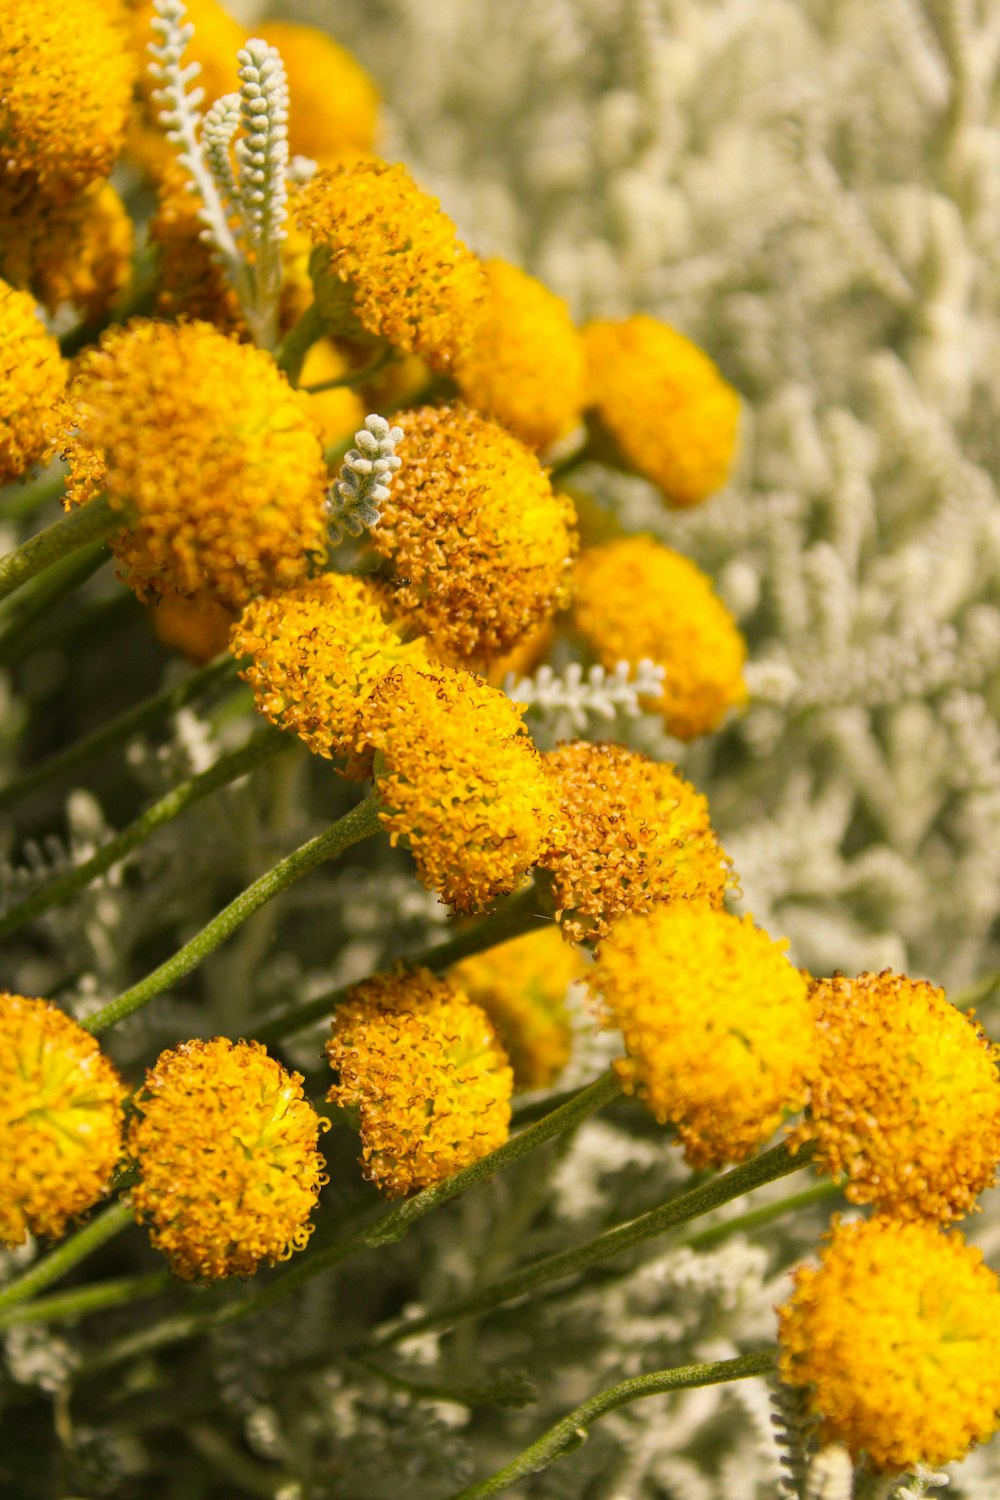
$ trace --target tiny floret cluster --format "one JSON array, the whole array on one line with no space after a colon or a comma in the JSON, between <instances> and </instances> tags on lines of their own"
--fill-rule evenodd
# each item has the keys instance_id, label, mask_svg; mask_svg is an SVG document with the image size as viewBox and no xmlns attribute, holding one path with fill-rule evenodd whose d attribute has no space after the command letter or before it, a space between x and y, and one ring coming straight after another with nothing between
<instances>
[{"instance_id":1,"label":"tiny floret cluster","mask_svg":"<svg viewBox=\"0 0 1000 1500\"><path fill-rule=\"evenodd\" d=\"M720 906L731 880L731 867L711 824L707 801L667 763L658 762L619 744L576 741L561 745L543 757L560 801L559 836L544 851L538 863L548 874L553 902L567 937L578 940L601 937L613 919L627 912L644 912L663 901L698 898Z\"/></svg>"},{"instance_id":2,"label":"tiny floret cluster","mask_svg":"<svg viewBox=\"0 0 1000 1500\"><path fill-rule=\"evenodd\" d=\"M836 1225L818 1268L806 1266L795 1272L795 1291L779 1312L782 1379L806 1390L809 1410L822 1419L822 1439L845 1443L856 1461L864 1456L875 1470L898 1472L961 1460L973 1445L990 1440L1000 1419L1000 1285L978 1250L966 1244L959 1233L944 1233L933 1226L877 1215L873 1220Z\"/></svg>"},{"instance_id":3,"label":"tiny floret cluster","mask_svg":"<svg viewBox=\"0 0 1000 1500\"><path fill-rule=\"evenodd\" d=\"M61 413L59 405L66 389L67 367L56 342L37 316L33 298L0 280L0 484L21 476L50 450L57 432Z\"/></svg>"},{"instance_id":4,"label":"tiny floret cluster","mask_svg":"<svg viewBox=\"0 0 1000 1500\"><path fill-rule=\"evenodd\" d=\"M68 1220L90 1208L107 1190L122 1153L122 1129L126 1089L110 1061L103 1055L95 1038L51 1002L3 992L0 999L0 1245L21 1245L27 1232L56 1238L64 1234Z\"/></svg>"},{"instance_id":5,"label":"tiny floret cluster","mask_svg":"<svg viewBox=\"0 0 1000 1500\"><path fill-rule=\"evenodd\" d=\"M729 709L744 704L747 694L742 674L746 658L746 644L730 612L716 594L708 577L694 563L648 536L636 534L584 551L577 565L572 606L574 623L607 669L624 659L635 663L645 658L664 668L663 689L645 699L645 706L662 714L667 732L686 741L716 729Z\"/></svg>"},{"instance_id":6,"label":"tiny floret cluster","mask_svg":"<svg viewBox=\"0 0 1000 1500\"><path fill-rule=\"evenodd\" d=\"M363 1174L388 1198L420 1190L448 1177L504 1143L508 1133L513 1073L486 1012L455 988L422 969L389 975L378 975L353 989L337 1008L326 1055L338 1078L327 1097L330 1102L359 1111Z\"/></svg>"},{"instance_id":7,"label":"tiny floret cluster","mask_svg":"<svg viewBox=\"0 0 1000 1500\"><path fill-rule=\"evenodd\" d=\"M621 918L600 945L590 983L603 1002L608 1023L621 1029L627 1056L616 1065L627 1090L636 1092L660 1122L674 1124L691 1165L703 1167L742 1160L773 1133L785 1112L801 1106L813 1045L813 1028L805 978L785 957L785 944L775 942L747 916L741 919L700 901L661 904L647 915Z\"/></svg>"},{"instance_id":8,"label":"tiny floret cluster","mask_svg":"<svg viewBox=\"0 0 1000 1500\"><path fill-rule=\"evenodd\" d=\"M816 1163L835 1176L846 1176L846 1196L855 1203L870 1203L899 1217L951 1221L971 1211L982 1191L993 1184L1000 1153L1000 1048L988 1040L978 1025L949 1002L943 991L928 983L886 971L814 981L810 991L818 1041L809 1080L809 1105L806 1117L793 1133L793 1144L814 1141Z\"/></svg>"},{"instance_id":9,"label":"tiny floret cluster","mask_svg":"<svg viewBox=\"0 0 1000 1500\"><path fill-rule=\"evenodd\" d=\"M392 563L401 580L396 595L397 608L409 612L447 658L479 663L508 650L568 600L575 549L575 513L569 498L555 494L534 453L500 427L461 405L405 411L396 418L405 437L401 467L373 538L377 549Z\"/></svg>"},{"instance_id":10,"label":"tiny floret cluster","mask_svg":"<svg viewBox=\"0 0 1000 1500\"><path fill-rule=\"evenodd\" d=\"M138 1165L140 1179L131 1196L136 1215L150 1225L152 1243L167 1256L172 1271L182 1279L208 1281L230 1276L250 1276L264 1263L273 1264L305 1246L313 1227L308 1220L325 1179L316 1140L325 1125L303 1094L301 1075L287 1072L259 1043L233 1042L220 1037L205 1041L193 1041L162 1053L148 1073L128 1135L128 1149Z\"/></svg>"},{"instance_id":11,"label":"tiny floret cluster","mask_svg":"<svg viewBox=\"0 0 1000 1500\"><path fill-rule=\"evenodd\" d=\"M323 500L326 476L320 443L301 402L266 352L238 343L205 323L171 324L140 320L105 334L100 346L84 354L72 392L78 427L69 448L72 471L68 503L85 503L101 489L129 527L110 542L139 596L168 592L189 596L206 587L221 603L237 609L253 596L296 584L326 551Z\"/></svg>"},{"instance_id":12,"label":"tiny floret cluster","mask_svg":"<svg viewBox=\"0 0 1000 1500\"><path fill-rule=\"evenodd\" d=\"M379 680L366 711L366 739L377 749L376 790L382 805L380 819L395 843L404 838L412 852L421 881L459 911L476 911L516 888L546 846L557 836L558 805L548 774L523 725L518 709L501 693L470 674L445 668L423 671L403 664Z\"/></svg>"},{"instance_id":13,"label":"tiny floret cluster","mask_svg":"<svg viewBox=\"0 0 1000 1500\"><path fill-rule=\"evenodd\" d=\"M725 483L736 448L740 398L722 377L709 357L675 329L644 314L617 321L594 321L583 330L587 361L588 399L627 466L651 480L671 506L697 505Z\"/></svg>"}]
</instances>

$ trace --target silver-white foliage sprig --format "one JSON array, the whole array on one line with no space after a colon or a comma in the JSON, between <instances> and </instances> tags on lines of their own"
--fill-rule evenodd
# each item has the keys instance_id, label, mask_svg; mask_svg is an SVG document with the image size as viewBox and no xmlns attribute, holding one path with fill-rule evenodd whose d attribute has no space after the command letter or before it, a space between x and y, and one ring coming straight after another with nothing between
<instances>
[{"instance_id":1,"label":"silver-white foliage sprig","mask_svg":"<svg viewBox=\"0 0 1000 1500\"><path fill-rule=\"evenodd\" d=\"M261 321L258 342L269 344L276 338L278 299L282 277L281 246L287 235L285 228L287 191L289 93L284 65L276 48L262 40L252 38L239 52L240 108L243 136L237 143L235 150L239 173L239 199L245 240L253 256L252 268L254 315Z\"/></svg>"},{"instance_id":2,"label":"silver-white foliage sprig","mask_svg":"<svg viewBox=\"0 0 1000 1500\"><path fill-rule=\"evenodd\" d=\"M634 665L622 660L609 672L599 664L586 669L579 663L571 663L560 675L549 665L542 665L533 677L520 677L510 672L504 680L503 690L509 698L545 715L563 714L574 731L583 732L592 718L610 721L620 714L630 718L637 718L642 711L641 698L658 698L662 692L665 669L646 658Z\"/></svg>"},{"instance_id":3,"label":"silver-white foliage sprig","mask_svg":"<svg viewBox=\"0 0 1000 1500\"><path fill-rule=\"evenodd\" d=\"M380 506L389 498L392 479L402 464L394 450L404 435L400 427L391 427L381 415L371 414L365 418L365 426L355 434L356 448L350 450L343 459L338 477L328 492L326 507L332 546L340 545L346 534L357 537L377 525L380 519Z\"/></svg>"}]
</instances>

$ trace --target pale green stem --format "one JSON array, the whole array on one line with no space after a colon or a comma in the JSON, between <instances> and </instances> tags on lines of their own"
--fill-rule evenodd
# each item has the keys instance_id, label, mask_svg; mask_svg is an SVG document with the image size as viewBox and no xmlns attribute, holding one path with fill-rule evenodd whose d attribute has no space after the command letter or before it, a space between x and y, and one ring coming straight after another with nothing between
<instances>
[{"instance_id":1,"label":"pale green stem","mask_svg":"<svg viewBox=\"0 0 1000 1500\"><path fill-rule=\"evenodd\" d=\"M181 681L147 698L14 779L0 789L0 808L7 807L56 778L172 715L219 679L235 674L236 662L228 655L223 655Z\"/></svg>"},{"instance_id":2,"label":"pale green stem","mask_svg":"<svg viewBox=\"0 0 1000 1500\"><path fill-rule=\"evenodd\" d=\"M32 1301L26 1305L13 1307L0 1315L0 1329L25 1323L71 1323L91 1313L153 1297L176 1286L176 1279L168 1272L153 1272L145 1274L111 1279Z\"/></svg>"},{"instance_id":3,"label":"pale green stem","mask_svg":"<svg viewBox=\"0 0 1000 1500\"><path fill-rule=\"evenodd\" d=\"M509 1488L518 1481L541 1470L580 1447L587 1438L591 1424L610 1412L633 1401L656 1395L768 1374L774 1366L777 1351L770 1349L719 1362L684 1366L656 1372L626 1380L594 1396L574 1409L507 1465L490 1477L451 1496L448 1500L484 1500Z\"/></svg>"},{"instance_id":4,"label":"pale green stem","mask_svg":"<svg viewBox=\"0 0 1000 1500\"><path fill-rule=\"evenodd\" d=\"M66 902L77 892L117 863L160 828L177 818L190 806L249 772L261 762L280 751L292 748L294 743L272 731L256 736L246 745L222 757L208 770L180 783L81 864L49 881L0 917L0 938L7 936L25 923Z\"/></svg>"},{"instance_id":5,"label":"pale green stem","mask_svg":"<svg viewBox=\"0 0 1000 1500\"><path fill-rule=\"evenodd\" d=\"M544 899L533 884L509 898L499 910L446 941L426 948L404 961L410 968L422 967L439 974L463 959L536 929L540 923L552 923L552 918ZM267 1045L291 1035L332 1012L353 986L345 985L329 991L261 1025L253 1031L253 1037Z\"/></svg>"},{"instance_id":6,"label":"pale green stem","mask_svg":"<svg viewBox=\"0 0 1000 1500\"><path fill-rule=\"evenodd\" d=\"M305 310L286 335L275 356L277 365L285 374L292 387L298 386L303 364L310 349L327 332L327 319L314 301Z\"/></svg>"},{"instance_id":7,"label":"pale green stem","mask_svg":"<svg viewBox=\"0 0 1000 1500\"><path fill-rule=\"evenodd\" d=\"M124 991L81 1024L95 1035L123 1019L175 984L195 968L266 902L293 883L379 829L378 804L373 793L323 833L308 841L255 881L213 918L197 935L137 984Z\"/></svg>"},{"instance_id":8,"label":"pale green stem","mask_svg":"<svg viewBox=\"0 0 1000 1500\"><path fill-rule=\"evenodd\" d=\"M30 590L26 590L15 602L0 638L0 660L10 660L11 648L18 645L36 623L54 610L62 600L92 576L111 556L104 542L97 542L71 555L47 571Z\"/></svg>"},{"instance_id":9,"label":"pale green stem","mask_svg":"<svg viewBox=\"0 0 1000 1500\"><path fill-rule=\"evenodd\" d=\"M31 1298L40 1291L65 1275L87 1256L125 1229L134 1220L130 1208L121 1201L116 1201L15 1280L0 1291L0 1322L5 1311Z\"/></svg>"},{"instance_id":10,"label":"pale green stem","mask_svg":"<svg viewBox=\"0 0 1000 1500\"><path fill-rule=\"evenodd\" d=\"M827 1202L840 1196L843 1190L841 1182L826 1180L800 1192L754 1209L680 1239L678 1245L700 1251L713 1248L736 1233L749 1233L773 1223L791 1213Z\"/></svg>"},{"instance_id":11,"label":"pale green stem","mask_svg":"<svg viewBox=\"0 0 1000 1500\"><path fill-rule=\"evenodd\" d=\"M636 1218L607 1231L585 1243L538 1260L470 1296L411 1321L391 1325L373 1341L376 1348L428 1331L447 1328L465 1318L481 1315L550 1282L574 1275L596 1264L630 1250L649 1239L703 1215L760 1186L805 1167L812 1157L808 1146L794 1156L783 1143Z\"/></svg>"},{"instance_id":12,"label":"pale green stem","mask_svg":"<svg viewBox=\"0 0 1000 1500\"><path fill-rule=\"evenodd\" d=\"M389 345L381 348L369 362L358 368L347 372L343 375L299 388L308 394L319 394L330 390L360 385L381 371L395 356L395 352Z\"/></svg>"},{"instance_id":13,"label":"pale green stem","mask_svg":"<svg viewBox=\"0 0 1000 1500\"><path fill-rule=\"evenodd\" d=\"M106 497L102 495L70 512L8 554L0 558L0 599L4 599L45 569L86 545L101 540L123 526L123 516L111 507Z\"/></svg>"},{"instance_id":14,"label":"pale green stem","mask_svg":"<svg viewBox=\"0 0 1000 1500\"><path fill-rule=\"evenodd\" d=\"M341 1236L275 1276L271 1283L253 1296L225 1303L208 1311L179 1315L125 1337L104 1350L87 1366L87 1372L98 1371L159 1348L244 1319L286 1297L318 1275L357 1253L399 1241L418 1220L513 1164L563 1132L570 1129L619 1095L621 1086L614 1074L608 1074L576 1095L574 1099L447 1180L426 1189L382 1214L371 1225Z\"/></svg>"}]
</instances>

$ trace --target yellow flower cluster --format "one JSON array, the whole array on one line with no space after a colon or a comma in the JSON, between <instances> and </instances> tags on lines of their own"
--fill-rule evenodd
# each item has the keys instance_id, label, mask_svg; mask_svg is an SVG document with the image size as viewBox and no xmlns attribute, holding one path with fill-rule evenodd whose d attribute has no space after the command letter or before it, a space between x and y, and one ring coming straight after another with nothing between
<instances>
[{"instance_id":1,"label":"yellow flower cluster","mask_svg":"<svg viewBox=\"0 0 1000 1500\"><path fill-rule=\"evenodd\" d=\"M653 481L670 505L681 507L697 504L725 483L736 447L740 400L706 354L673 328L644 314L618 321L594 321L584 329L590 402L629 467Z\"/></svg>"},{"instance_id":2,"label":"yellow flower cluster","mask_svg":"<svg viewBox=\"0 0 1000 1500\"><path fill-rule=\"evenodd\" d=\"M483 414L492 418L532 448L542 449L570 433L582 420L585 375L583 343L564 302L536 279L506 261L495 259L484 262L487 286L485 308L468 349L455 361L454 378L465 400Z\"/></svg>"},{"instance_id":3,"label":"yellow flower cluster","mask_svg":"<svg viewBox=\"0 0 1000 1500\"><path fill-rule=\"evenodd\" d=\"M326 1053L338 1079L327 1095L330 1102L359 1111L363 1174L390 1198L425 1188L448 1177L504 1143L509 1128L512 1072L489 1018L477 1004L424 969L378 976L353 989L337 1008Z\"/></svg>"},{"instance_id":4,"label":"yellow flower cluster","mask_svg":"<svg viewBox=\"0 0 1000 1500\"><path fill-rule=\"evenodd\" d=\"M298 733L313 753L328 757L362 749L366 740L365 709L379 680L396 665L405 661L419 667L429 666L423 641L407 642L384 620L378 588L362 579L326 573L278 595L251 601L233 629L230 644L233 655L251 657L241 674L253 687L256 708L277 726Z\"/></svg>"},{"instance_id":5,"label":"yellow flower cluster","mask_svg":"<svg viewBox=\"0 0 1000 1500\"><path fill-rule=\"evenodd\" d=\"M627 1056L615 1066L629 1092L637 1092L660 1122L674 1123L690 1164L701 1167L742 1160L773 1133L785 1112L801 1106L814 1040L806 981L784 956L785 943L776 943L747 916L741 919L698 900L658 905L650 914L620 918L600 945L590 983L606 1008L607 1020L622 1031Z\"/></svg>"},{"instance_id":6,"label":"yellow flower cluster","mask_svg":"<svg viewBox=\"0 0 1000 1500\"><path fill-rule=\"evenodd\" d=\"M404 663L379 680L366 707L365 737L376 749L376 790L382 805L380 817L394 844L404 838L413 854L420 880L458 910L465 912L487 907L497 896L515 889L543 850L555 837L557 802L543 764L525 730L518 708L504 695L468 673L449 670L420 671Z\"/></svg>"},{"instance_id":7,"label":"yellow flower cluster","mask_svg":"<svg viewBox=\"0 0 1000 1500\"><path fill-rule=\"evenodd\" d=\"M50 200L21 183L18 191L0 181L0 219L17 222L17 234L0 239L0 273L15 286L30 290L51 314L68 304L87 321L95 323L104 317L131 277L134 232L132 221L117 191L108 182L95 182L68 199Z\"/></svg>"},{"instance_id":8,"label":"yellow flower cluster","mask_svg":"<svg viewBox=\"0 0 1000 1500\"><path fill-rule=\"evenodd\" d=\"M56 342L37 317L33 297L0 281L0 462L0 485L21 476L52 449L62 415L61 402L67 385L67 367Z\"/></svg>"},{"instance_id":9,"label":"yellow flower cluster","mask_svg":"<svg viewBox=\"0 0 1000 1500\"><path fill-rule=\"evenodd\" d=\"M508 649L567 601L575 546L573 505L566 497L554 494L546 474L533 453L503 429L466 408L446 406L398 413L394 419L405 434L400 449L401 464L373 540L380 553L391 561L400 578L395 607L411 614L445 658L480 662Z\"/></svg>"},{"instance_id":10,"label":"yellow flower cluster","mask_svg":"<svg viewBox=\"0 0 1000 1500\"><path fill-rule=\"evenodd\" d=\"M846 1196L855 1203L872 1203L898 1217L952 1221L971 1211L980 1193L995 1182L995 1166L1000 1157L1000 1048L988 1041L978 1026L931 984L887 971L815 981L811 991L817 1038L806 1119L793 1133L792 1144L815 1141L817 1163L834 1176L847 1175Z\"/></svg>"},{"instance_id":11,"label":"yellow flower cluster","mask_svg":"<svg viewBox=\"0 0 1000 1500\"><path fill-rule=\"evenodd\" d=\"M956 1233L946 1234L927 1224L902 1222L879 1215L872 1220L835 1226L819 1268L803 1267L796 1272L793 1296L779 1311L782 1379L807 1390L808 1409L823 1418L821 1438L845 1443L856 1461L864 1455L876 1470L912 1471L920 1464L935 1467L962 1458L974 1444L987 1441L997 1428L1000 1411L1000 1285L977 1251Z\"/></svg>"},{"instance_id":12,"label":"yellow flower cluster","mask_svg":"<svg viewBox=\"0 0 1000 1500\"><path fill-rule=\"evenodd\" d=\"M0 163L7 175L23 175L47 198L64 197L109 174L124 142L136 67L122 29L110 9L79 0L0 0Z\"/></svg>"},{"instance_id":13,"label":"yellow flower cluster","mask_svg":"<svg viewBox=\"0 0 1000 1500\"><path fill-rule=\"evenodd\" d=\"M237 609L256 594L294 585L325 551L324 499L326 476L320 441L297 396L266 353L238 343L205 323L170 324L139 320L105 334L99 347L84 353L73 389L78 430L70 444L71 477L67 504L84 504L101 488L131 526L111 539L112 550L128 570L128 582L140 595L174 593L189 596L206 587L223 604Z\"/></svg>"},{"instance_id":14,"label":"yellow flower cluster","mask_svg":"<svg viewBox=\"0 0 1000 1500\"><path fill-rule=\"evenodd\" d=\"M624 659L635 664L645 658L666 669L662 694L645 706L662 714L668 733L686 741L716 729L728 710L745 702L746 691L742 676L747 646L729 611L715 593L710 580L694 563L648 536L634 535L584 551L577 566L572 607L574 623L608 670Z\"/></svg>"},{"instance_id":15,"label":"yellow flower cluster","mask_svg":"<svg viewBox=\"0 0 1000 1500\"><path fill-rule=\"evenodd\" d=\"M659 902L699 898L719 907L731 880L731 868L711 825L707 801L668 764L656 762L619 744L577 742L565 743L543 757L560 802L559 835L542 853L538 865L549 874L553 902L566 935L575 940L600 937L616 917L627 912L646 912Z\"/></svg>"},{"instance_id":16,"label":"yellow flower cluster","mask_svg":"<svg viewBox=\"0 0 1000 1500\"><path fill-rule=\"evenodd\" d=\"M90 1208L106 1191L122 1153L122 1126L127 1089L93 1037L51 1002L5 992L0 997L0 1244L11 1246L23 1243L27 1232L57 1238L64 1233L68 1220Z\"/></svg>"},{"instance_id":17,"label":"yellow flower cluster","mask_svg":"<svg viewBox=\"0 0 1000 1500\"><path fill-rule=\"evenodd\" d=\"M182 1279L209 1281L232 1275L251 1276L262 1263L273 1264L305 1246L313 1228L308 1220L324 1181L322 1158L316 1148L320 1128L326 1126L303 1095L301 1075L285 1071L259 1044L216 1039L186 1043L162 1053L146 1077L128 1133L128 1148L139 1167L140 1181L131 1194L136 1216L151 1225L151 1242L167 1256L172 1271Z\"/></svg>"},{"instance_id":18,"label":"yellow flower cluster","mask_svg":"<svg viewBox=\"0 0 1000 1500\"><path fill-rule=\"evenodd\" d=\"M328 273L349 289L353 313L363 330L405 351L420 353L435 370L447 370L472 337L484 298L485 280L479 261L457 240L455 228L435 199L419 190L404 166L370 159L348 162L319 173L296 200L298 223L314 244L329 252Z\"/></svg>"},{"instance_id":19,"label":"yellow flower cluster","mask_svg":"<svg viewBox=\"0 0 1000 1500\"><path fill-rule=\"evenodd\" d=\"M512 1066L516 1089L543 1089L553 1083L569 1059L572 1037L567 997L570 986L585 975L586 968L580 951L562 941L558 928L548 925L462 961L449 971L448 979L484 1010L494 1024Z\"/></svg>"}]
</instances>

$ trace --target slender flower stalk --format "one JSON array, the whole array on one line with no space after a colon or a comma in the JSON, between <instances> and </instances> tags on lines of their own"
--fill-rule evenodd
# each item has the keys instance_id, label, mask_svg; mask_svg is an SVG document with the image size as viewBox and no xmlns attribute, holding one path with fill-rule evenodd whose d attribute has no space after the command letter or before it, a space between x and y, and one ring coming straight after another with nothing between
<instances>
[{"instance_id":1,"label":"slender flower stalk","mask_svg":"<svg viewBox=\"0 0 1000 1500\"><path fill-rule=\"evenodd\" d=\"M0 938L7 936L25 923L62 904L117 863L160 828L172 821L196 802L236 780L279 751L291 747L291 742L271 733L255 735L249 743L222 757L208 770L180 783L85 861L46 883L0 917Z\"/></svg>"},{"instance_id":2,"label":"slender flower stalk","mask_svg":"<svg viewBox=\"0 0 1000 1500\"><path fill-rule=\"evenodd\" d=\"M176 683L148 697L52 756L29 769L0 789L0 809L10 806L64 774L170 717L221 679L235 675L236 667L231 657L223 655Z\"/></svg>"},{"instance_id":3,"label":"slender flower stalk","mask_svg":"<svg viewBox=\"0 0 1000 1500\"><path fill-rule=\"evenodd\" d=\"M630 1378L594 1396L575 1408L508 1464L488 1478L451 1496L448 1500L485 1500L508 1489L520 1479L539 1471L572 1452L586 1440L590 1425L608 1413L635 1400L679 1390L689 1389L767 1374L774 1366L777 1351L767 1349L723 1361L679 1367Z\"/></svg>"},{"instance_id":4,"label":"slender flower stalk","mask_svg":"<svg viewBox=\"0 0 1000 1500\"><path fill-rule=\"evenodd\" d=\"M103 539L122 527L121 513L113 511L105 497L99 496L88 504L66 515L10 552L0 558L0 599L6 598L44 570L83 547Z\"/></svg>"},{"instance_id":5,"label":"slender flower stalk","mask_svg":"<svg viewBox=\"0 0 1000 1500\"><path fill-rule=\"evenodd\" d=\"M48 1323L73 1323L92 1313L131 1304L166 1292L177 1284L170 1272L153 1272L131 1276L107 1279L12 1307L7 1312L0 1312L0 1329L23 1324Z\"/></svg>"},{"instance_id":6,"label":"slender flower stalk","mask_svg":"<svg viewBox=\"0 0 1000 1500\"><path fill-rule=\"evenodd\" d=\"M615 1227L578 1246L538 1260L466 1298L414 1320L389 1325L375 1341L376 1348L434 1329L446 1328L467 1317L478 1316L546 1284L574 1274L631 1249L649 1239L703 1215L764 1184L786 1176L807 1164L801 1153L795 1157L783 1143L636 1218Z\"/></svg>"},{"instance_id":7,"label":"slender flower stalk","mask_svg":"<svg viewBox=\"0 0 1000 1500\"><path fill-rule=\"evenodd\" d=\"M4 1321L4 1315L8 1310L32 1299L35 1295L66 1275L83 1260L127 1228L134 1221L130 1207L121 1200L117 1200L92 1218L84 1227L68 1238L0 1291L0 1326Z\"/></svg>"},{"instance_id":8,"label":"slender flower stalk","mask_svg":"<svg viewBox=\"0 0 1000 1500\"><path fill-rule=\"evenodd\" d=\"M141 1008L193 970L257 910L297 880L379 829L377 800L370 795L323 833L308 841L251 884L175 954L139 982L121 993L83 1023L86 1029L96 1035Z\"/></svg>"},{"instance_id":9,"label":"slender flower stalk","mask_svg":"<svg viewBox=\"0 0 1000 1500\"><path fill-rule=\"evenodd\" d=\"M98 571L110 557L109 549L103 541L98 541L71 554L45 571L33 586L20 594L11 607L7 623L0 636L0 661L7 662L17 657L22 643L38 623L46 619L61 602Z\"/></svg>"}]
</instances>

